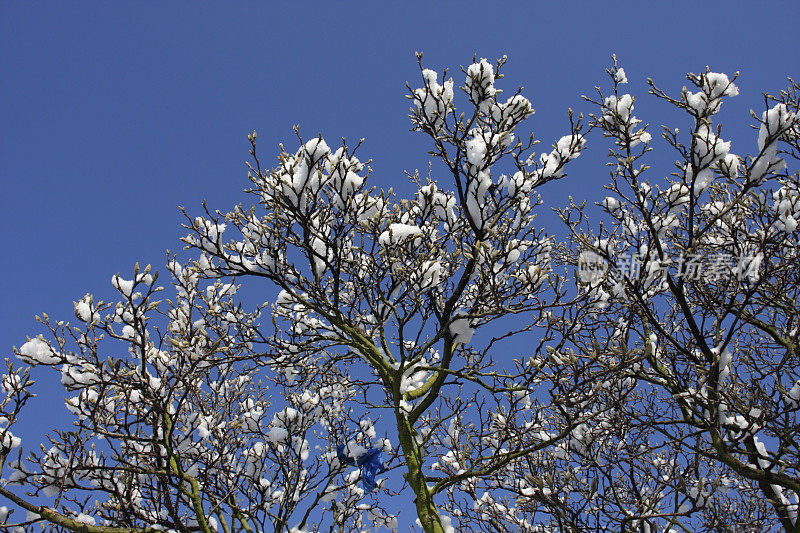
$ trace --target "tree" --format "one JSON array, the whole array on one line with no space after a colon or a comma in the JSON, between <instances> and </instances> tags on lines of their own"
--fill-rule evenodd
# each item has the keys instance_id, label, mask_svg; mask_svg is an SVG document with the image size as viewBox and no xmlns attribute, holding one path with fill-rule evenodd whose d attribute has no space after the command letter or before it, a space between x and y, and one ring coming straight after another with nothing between
<instances>
[{"instance_id":1,"label":"tree","mask_svg":"<svg viewBox=\"0 0 800 533\"><path fill-rule=\"evenodd\" d=\"M777 521L796 528L797 448L792 436L800 400L797 367L795 232L800 201L797 175L789 175L778 161L778 142L788 143L797 158L797 85L762 116L758 156L736 159L709 123L724 97L737 92L731 79L711 72L688 78L699 90L674 100L651 85L653 93L695 117L690 147L667 129L666 138L684 159L673 183L663 190L642 181L651 137L632 114L633 97L618 94L626 73L613 65L614 95L592 102L602 109L587 128L613 138L611 197L601 204L613 223L592 233L584 205L561 210L572 240L562 244L534 225L539 188L565 177L565 168L585 147L583 120L569 112L570 132L537 157L534 138L519 133L534 110L519 90L504 101L495 86L505 62L476 61L463 70L467 113L456 114L454 81L422 67L422 87L409 89L412 129L429 136L442 180L408 174L417 191L410 199L369 187L370 169L345 142L333 151L320 135L278 155L275 168L263 168L251 134L250 205L187 217L185 244L193 256L184 262L168 254L174 297L158 301L157 275L136 265L132 279L111 278L122 299L110 305L88 295L74 305L79 327L41 317L49 335L33 338L14 351L26 364L59 368L75 419L71 430L49 434L50 447L23 457L19 439L10 432L34 390L29 368L7 363L0 430L2 468L29 492L22 496L2 486L0 494L30 513L19 527L40 521L54 531L352 531L397 526L395 496L412 500L424 531L652 531L739 528L749 519L762 529ZM689 279L686 261L674 273L663 267L675 250L692 254L723 252L754 258L713 279ZM238 292L262 293L274 286L278 297L249 307ZM635 248L642 268L625 277L620 257ZM511 355L504 342L531 337L529 353ZM777 182L783 185L772 204L758 192ZM748 379L772 377L772 392ZM382 468L398 472L373 481Z\"/></svg>"},{"instance_id":2,"label":"tree","mask_svg":"<svg viewBox=\"0 0 800 533\"><path fill-rule=\"evenodd\" d=\"M123 299L113 307L88 295L75 305L79 328L42 318L52 340L36 336L15 352L32 365L61 367L63 386L76 394L66 404L77 417L72 430L50 435L51 449L9 462L12 480L56 500L45 509L0 488L0 493L64 531L190 531L321 530L321 524L359 530L364 509L375 524L397 524L374 500L358 506L367 496L346 464L372 450L391 452L390 439L400 446L387 463L401 470L413 497L420 523L426 531L451 531L451 518L439 514L434 497L459 488L475 498L475 483L533 452L565 438L573 427L596 415L583 409L593 396L575 391L586 381L590 365L544 365L541 360L496 360L502 342L546 323L547 311L566 304L562 279L549 271L550 238L533 226L536 188L564 176L564 166L584 148L580 122L570 117L571 131L538 161L532 157L533 139L519 141L514 132L533 112L530 102L517 92L503 103L494 84L504 63L476 62L463 72L470 113L455 116L453 79L438 84L436 72L421 68L424 87L411 91L413 127L433 139L433 155L444 163L456 192L448 192L435 182L410 175L419 190L414 198L398 200L392 192L367 188L369 170L345 143L333 152L321 136L304 142L294 155L282 150L275 169L264 170L256 154L256 132L251 135L250 193L256 200L252 207L188 217L186 245L199 255L187 264L168 258L176 299L156 302L156 276L136 267L133 279L112 278ZM234 299L237 279L266 278L281 290L272 306L272 334L258 321L268 302L248 312ZM33 386L26 371L10 366L7 436ZM472 336L511 315L524 319L484 337L482 346ZM389 417L389 439L378 439L371 418ZM548 396L581 397L581 403L544 402ZM121 345L128 356L109 358ZM551 382L551 393L536 391ZM500 164L511 171L500 176ZM202 291L201 280L213 282Z\"/></svg>"},{"instance_id":3,"label":"tree","mask_svg":"<svg viewBox=\"0 0 800 533\"><path fill-rule=\"evenodd\" d=\"M616 63L608 72L613 83L613 93L587 99L598 108L589 125L610 140L611 195L599 204L606 217L587 216L584 206L573 205L559 212L572 237L571 262L581 266L601 266L584 277L585 289L603 310L587 316L570 340L583 352L592 352L626 368L637 389L620 404L614 429L591 435L602 444L586 457L570 456L599 486L593 528L656 531L765 531L778 526L787 531L800 531L797 515L800 486L798 435L800 388L797 223L800 207L798 172L789 172L784 157L798 160L800 86L794 82L777 97L764 95L765 112L751 115L757 122L757 150L750 156L735 156L715 120L725 99L739 94L733 78L711 71L686 76L692 90L684 88L678 97L671 97L649 80L650 94L687 114L690 126L686 135L664 126L662 137L677 154L676 169L665 181L655 181L648 163L651 135L633 113L635 98L621 91L626 76Z\"/></svg>"}]
</instances>

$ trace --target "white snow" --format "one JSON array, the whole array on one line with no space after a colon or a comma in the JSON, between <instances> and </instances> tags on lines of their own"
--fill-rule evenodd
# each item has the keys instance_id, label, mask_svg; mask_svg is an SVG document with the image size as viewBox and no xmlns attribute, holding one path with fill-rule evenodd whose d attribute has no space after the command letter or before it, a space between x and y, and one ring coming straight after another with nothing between
<instances>
[{"instance_id":1,"label":"white snow","mask_svg":"<svg viewBox=\"0 0 800 533\"><path fill-rule=\"evenodd\" d=\"M439 516L445 533L455 533L455 528L452 524L452 520L449 516L440 514Z\"/></svg>"},{"instance_id":2,"label":"white snow","mask_svg":"<svg viewBox=\"0 0 800 533\"><path fill-rule=\"evenodd\" d=\"M267 436L271 443L278 444L285 443L287 439L288 435L288 430L282 427L276 426L270 426Z\"/></svg>"},{"instance_id":3,"label":"white snow","mask_svg":"<svg viewBox=\"0 0 800 533\"><path fill-rule=\"evenodd\" d=\"M630 116L630 113L633 107L633 99L631 95L626 93L619 97L611 95L604 99L604 119L608 122L613 122L615 117L622 122L627 122Z\"/></svg>"},{"instance_id":4,"label":"white snow","mask_svg":"<svg viewBox=\"0 0 800 533\"><path fill-rule=\"evenodd\" d=\"M450 225L455 219L454 209L456 204L456 200L455 196L439 191L435 183L431 183L421 187L417 193L417 200L422 210L423 214L430 212L439 220L445 221Z\"/></svg>"},{"instance_id":5,"label":"white snow","mask_svg":"<svg viewBox=\"0 0 800 533\"><path fill-rule=\"evenodd\" d=\"M519 122L534 113L532 106L529 100L521 95L514 95L508 99L505 103L497 105L492 108L492 117L495 121L500 122L505 119L510 119L511 123L506 128L513 129L514 123Z\"/></svg>"},{"instance_id":6,"label":"white snow","mask_svg":"<svg viewBox=\"0 0 800 533\"><path fill-rule=\"evenodd\" d=\"M732 359L732 353L726 349L720 354L719 365L719 376L717 386L717 390L721 390L724 381L730 373L730 363Z\"/></svg>"},{"instance_id":7,"label":"white snow","mask_svg":"<svg viewBox=\"0 0 800 533\"><path fill-rule=\"evenodd\" d=\"M400 389L401 394L406 394L406 393L417 389L423 385L429 376L429 372L425 370L416 371L416 367L423 365L427 362L423 361L419 364L421 365L415 364L410 365L403 373L401 378Z\"/></svg>"},{"instance_id":8,"label":"white snow","mask_svg":"<svg viewBox=\"0 0 800 533\"><path fill-rule=\"evenodd\" d=\"M418 226L400 223L392 223L387 230L382 233L379 237L379 243L384 246L387 247L391 245L398 244L411 237L416 237L422 234L422 230Z\"/></svg>"},{"instance_id":9,"label":"white snow","mask_svg":"<svg viewBox=\"0 0 800 533\"><path fill-rule=\"evenodd\" d=\"M796 123L798 119L796 114L789 112L785 104L781 103L776 105L762 114L762 123L759 129L758 142L758 148L761 153L753 166L749 177L751 181L759 180L770 171L774 172L780 170L786 166L784 161L777 156L777 140Z\"/></svg>"},{"instance_id":10,"label":"white snow","mask_svg":"<svg viewBox=\"0 0 800 533\"><path fill-rule=\"evenodd\" d=\"M308 157L314 162L315 162L324 156L330 153L330 149L322 138L315 138L304 144L304 149Z\"/></svg>"},{"instance_id":11,"label":"white snow","mask_svg":"<svg viewBox=\"0 0 800 533\"><path fill-rule=\"evenodd\" d=\"M309 458L310 446L308 439L296 437L293 439L294 449L296 453L301 457L301 461L305 461Z\"/></svg>"},{"instance_id":12,"label":"white snow","mask_svg":"<svg viewBox=\"0 0 800 533\"><path fill-rule=\"evenodd\" d=\"M41 335L28 341L20 347L18 357L22 360L31 364L43 364L47 365L56 364L62 361L61 357L51 349Z\"/></svg>"},{"instance_id":13,"label":"white snow","mask_svg":"<svg viewBox=\"0 0 800 533\"><path fill-rule=\"evenodd\" d=\"M475 330L470 325L470 318L457 318L449 325L449 331L452 336L453 334L453 342L456 343L468 344L471 340Z\"/></svg>"},{"instance_id":14,"label":"white snow","mask_svg":"<svg viewBox=\"0 0 800 533\"><path fill-rule=\"evenodd\" d=\"M414 90L414 102L416 106L422 110L426 118L432 126L435 131L439 131L444 124L445 116L448 111L453 108L453 80L449 79L441 85L437 83L437 73L429 69L423 69L422 74L426 82L426 87Z\"/></svg>"},{"instance_id":15,"label":"white snow","mask_svg":"<svg viewBox=\"0 0 800 533\"><path fill-rule=\"evenodd\" d=\"M681 183L677 182L672 184L666 192L668 202L672 210L685 204L689 201L689 194L690 192L688 187Z\"/></svg>"},{"instance_id":16,"label":"white snow","mask_svg":"<svg viewBox=\"0 0 800 533\"><path fill-rule=\"evenodd\" d=\"M795 406L799 406L797 405L800 404L800 380L797 380L792 387L788 392L788 396Z\"/></svg>"},{"instance_id":17,"label":"white snow","mask_svg":"<svg viewBox=\"0 0 800 533\"><path fill-rule=\"evenodd\" d=\"M620 203L618 199L614 197L608 196L603 200L602 205L607 209L612 212L616 210L620 207Z\"/></svg>"},{"instance_id":18,"label":"white snow","mask_svg":"<svg viewBox=\"0 0 800 533\"><path fill-rule=\"evenodd\" d=\"M134 280L126 280L122 278L118 275L113 276L111 282L113 287L118 289L122 294L128 297L131 297L133 289L134 284Z\"/></svg>"},{"instance_id":19,"label":"white snow","mask_svg":"<svg viewBox=\"0 0 800 533\"><path fill-rule=\"evenodd\" d=\"M478 132L474 132L473 137L466 142L466 153L468 162L472 165L478 167L482 166L483 161L487 153L488 147L483 137Z\"/></svg>"},{"instance_id":20,"label":"white snow","mask_svg":"<svg viewBox=\"0 0 800 533\"><path fill-rule=\"evenodd\" d=\"M585 145L585 140L583 136L579 134L562 136L555 144L554 150L547 154L542 154L540 161L541 166L537 171L537 181L553 178L559 178L564 177L563 166L566 162L579 156L582 149Z\"/></svg>"},{"instance_id":21,"label":"white snow","mask_svg":"<svg viewBox=\"0 0 800 533\"><path fill-rule=\"evenodd\" d=\"M76 316L82 321L86 323L96 324L100 318L96 313L91 303L91 297L88 293L83 299L75 303L75 308Z\"/></svg>"},{"instance_id":22,"label":"white snow","mask_svg":"<svg viewBox=\"0 0 800 533\"><path fill-rule=\"evenodd\" d=\"M2 436L0 436L0 449L6 452L15 448L19 447L21 444L21 439L13 434L7 429L2 432Z\"/></svg>"},{"instance_id":23,"label":"white snow","mask_svg":"<svg viewBox=\"0 0 800 533\"><path fill-rule=\"evenodd\" d=\"M789 396L794 400L796 401L800 401L800 381L797 381L793 386L789 392Z\"/></svg>"},{"instance_id":24,"label":"white snow","mask_svg":"<svg viewBox=\"0 0 800 533\"><path fill-rule=\"evenodd\" d=\"M431 260L427 261L424 261L419 273L419 288L422 290L426 290L438 286L440 282L440 278L442 270L442 264L438 261Z\"/></svg>"},{"instance_id":25,"label":"white snow","mask_svg":"<svg viewBox=\"0 0 800 533\"><path fill-rule=\"evenodd\" d=\"M723 73L718 73L710 72L705 75L704 80L703 88L708 91L711 96L715 98L726 96L733 97L738 95L739 93L738 87L730 81L727 75Z\"/></svg>"},{"instance_id":26,"label":"white snow","mask_svg":"<svg viewBox=\"0 0 800 533\"><path fill-rule=\"evenodd\" d=\"M714 162L726 157L730 149L731 141L726 142L719 138L704 124L699 127L696 135L695 154L694 161L698 167L706 167L710 165Z\"/></svg>"},{"instance_id":27,"label":"white snow","mask_svg":"<svg viewBox=\"0 0 800 533\"><path fill-rule=\"evenodd\" d=\"M466 85L471 99L476 103L481 104L496 94L497 90L493 86L495 78L493 67L486 59L481 59L480 63L475 63L469 66L467 72Z\"/></svg>"},{"instance_id":28,"label":"white snow","mask_svg":"<svg viewBox=\"0 0 800 533\"><path fill-rule=\"evenodd\" d=\"M75 519L77 522L93 526L96 524L96 519L91 516L87 515L83 513L80 513Z\"/></svg>"},{"instance_id":29,"label":"white snow","mask_svg":"<svg viewBox=\"0 0 800 533\"><path fill-rule=\"evenodd\" d=\"M713 115L717 113L721 106L722 102L721 97L726 96L733 97L739 94L738 87L733 83L729 79L726 74L709 72L705 74L701 75L701 91L696 93L686 91L686 100L688 105L700 115Z\"/></svg>"},{"instance_id":30,"label":"white snow","mask_svg":"<svg viewBox=\"0 0 800 533\"><path fill-rule=\"evenodd\" d=\"M779 230L791 233L797 229L800 218L800 191L790 189L784 186L773 193L773 209L777 215L776 226Z\"/></svg>"},{"instance_id":31,"label":"white snow","mask_svg":"<svg viewBox=\"0 0 800 533\"><path fill-rule=\"evenodd\" d=\"M475 226L482 230L485 223L484 213L483 212L485 203L484 200L487 192L492 183L491 177L487 171L483 170L474 175L469 176L467 185L466 202L467 214Z\"/></svg>"}]
</instances>

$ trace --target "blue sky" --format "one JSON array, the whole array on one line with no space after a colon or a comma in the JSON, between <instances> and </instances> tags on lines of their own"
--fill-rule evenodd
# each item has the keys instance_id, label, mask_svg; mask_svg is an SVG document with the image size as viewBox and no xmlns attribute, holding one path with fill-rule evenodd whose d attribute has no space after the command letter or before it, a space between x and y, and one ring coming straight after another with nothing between
<instances>
[{"instance_id":1,"label":"blue sky","mask_svg":"<svg viewBox=\"0 0 800 533\"><path fill-rule=\"evenodd\" d=\"M486 2L339 2L212 3L208 2L3 2L0 6L0 168L4 190L0 200L6 239L0 259L0 342L4 356L41 331L33 316L44 311L56 319L74 319L72 302L90 291L102 298L111 298L110 276L129 273L135 261L162 269L166 249L180 249L180 204L195 213L205 197L213 208L226 209L245 199L240 190L246 186L247 132L257 129L261 156L270 163L280 141L294 151L292 126L297 123L306 137L322 133L333 146L339 138L367 139L359 156L373 159L373 185L408 192L403 170L427 169L428 145L423 135L409 133L404 83L420 84L414 51L423 50L428 68L450 68L458 83L463 79L457 67L470 63L474 54L492 59L506 53L510 59L500 86L510 92L522 84L536 111L531 127L546 146L566 132L566 108L589 111L579 97L608 82L603 72L616 52L631 82L627 89L640 96L637 113L657 133L657 124L686 125L663 105L646 96L645 81L648 75L673 94L679 91L688 70L741 71L739 97L727 104L721 116L735 151L747 152L755 143L755 135L747 129L749 108L762 109L761 92L783 89L786 76L800 77L797 26L800 4L792 2L600 2L522 2L492 6ZM590 147L545 199L547 206L562 205L567 194L594 202L603 198L605 144L590 140ZM29 435L66 416L55 381L44 379L47 388L28 413L38 421ZM671 156L653 158L666 173Z\"/></svg>"}]
</instances>

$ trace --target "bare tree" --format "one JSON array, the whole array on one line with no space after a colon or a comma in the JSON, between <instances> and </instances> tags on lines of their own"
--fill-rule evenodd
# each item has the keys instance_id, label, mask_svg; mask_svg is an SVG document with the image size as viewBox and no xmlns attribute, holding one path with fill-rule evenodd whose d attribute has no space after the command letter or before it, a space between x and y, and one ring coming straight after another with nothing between
<instances>
[{"instance_id":1,"label":"bare tree","mask_svg":"<svg viewBox=\"0 0 800 533\"><path fill-rule=\"evenodd\" d=\"M638 391L620 404L620 420L613 433L596 437L612 438L583 468L593 469L602 489L585 504L606 512L617 509L616 529L651 531L765 531L779 526L787 531L799 531L800 459L797 440L800 387L798 280L798 217L800 213L799 173L789 171L783 158L798 159L798 85L794 82L777 97L764 95L765 112L753 115L758 133L754 155L736 156L715 120L725 98L739 94L733 78L709 71L687 75L691 90L684 88L678 97L669 96L648 79L651 95L689 115L688 133L664 127L662 137L677 155L676 170L665 181L654 180L648 162L652 136L633 114L634 96L621 93L626 73L615 63L609 71L614 92L587 99L599 108L589 125L614 142L609 154L611 195L599 204L605 215L600 222L580 204L559 211L572 236L571 262L582 269L585 290L603 310L584 318L581 329L569 337L580 349L625 366Z\"/></svg>"},{"instance_id":2,"label":"bare tree","mask_svg":"<svg viewBox=\"0 0 800 533\"><path fill-rule=\"evenodd\" d=\"M168 266L174 277L175 299L165 303L154 299L161 290L148 267L127 280L118 275L111 280L123 298L114 307L87 296L74 306L81 328L41 318L53 341L40 336L29 340L17 352L22 360L40 366L60 367L62 384L72 395L65 405L75 416L72 428L48 435L49 446L23 460L20 452L14 460L9 452L19 441L4 447L2 459L13 471L7 482L29 488L27 499L0 487L0 493L29 512L25 520L17 520L19 531L36 522L49 523L52 531L287 531L290 518L299 524L309 520L335 493L346 506L319 511L357 531L361 517L356 505L365 496L353 472L324 453L314 453L310 442L327 443L329 438L350 438L360 443L375 435L370 424L348 423L347 401L356 393L335 367L303 375L302 387L290 387L263 368L252 352L260 308L248 313L232 300L236 286L219 282L200 290L198 273L171 259ZM15 422L32 386L27 369L20 371L9 364L6 404L13 406L3 438L14 440L7 428ZM45 506L32 503L39 497L55 498ZM375 517L392 518L371 504ZM270 410L273 398L279 398L279 408ZM168 330L162 332L156 322L164 322Z\"/></svg>"},{"instance_id":3,"label":"bare tree","mask_svg":"<svg viewBox=\"0 0 800 533\"><path fill-rule=\"evenodd\" d=\"M362 143L331 149L321 135L279 153L274 167L263 166L251 133L250 203L224 213L204 206L202 216L186 216L188 261L166 258L175 295L164 301L150 267L111 279L121 301L108 305L88 295L74 304L78 327L41 316L48 335L34 337L14 351L24 363L59 370L74 424L48 434L48 445L24 455L12 430L35 389L29 368L7 362L0 413L0 465L9 475L0 494L29 514L23 519L0 507L1 527L20 532L33 523L53 531L116 532L361 531L398 528L399 502L411 500L423 531L761 531L777 527L798 531L799 459L796 439L800 398L797 227L800 216L800 177L788 171L783 158L800 158L797 83L775 98L766 95L754 156L736 157L714 121L724 99L738 94L734 78L708 71L687 77L692 87L673 99L650 82L650 93L691 117L689 135L665 128L663 138L678 153L677 171L661 185L648 182L651 135L633 112L634 98L620 89L628 80L616 61L609 71L614 93L586 99L600 110L590 116L588 133L570 110L568 133L539 155L521 131L534 110L520 90L503 99L497 86L505 61L476 60L462 71L466 112L457 113L454 80L423 67L420 54L421 88L409 87L412 127L430 138L435 165L428 176L407 174L417 193L405 199L368 185L371 171L356 155ZM575 203L558 211L569 232L568 243L558 243L533 221L542 204L538 189L565 176L565 165L580 154L591 130L611 139L609 197L600 203L601 221ZM526 353L513 353L508 341L530 340Z\"/></svg>"},{"instance_id":4,"label":"bare tree","mask_svg":"<svg viewBox=\"0 0 800 533\"><path fill-rule=\"evenodd\" d=\"M518 129L534 110L520 91L502 100L495 85L505 61L476 61L463 71L468 113L456 114L453 79L439 83L436 72L421 67L423 87L410 90L412 126L430 137L433 155L445 173L442 182L409 174L418 192L408 200L368 187L369 167L355 156L359 145L331 150L321 136L301 142L294 154L281 149L275 168L264 168L256 153L256 133L250 135L252 161L249 174L252 205L224 213L206 208L202 217L187 217L185 245L198 254L186 264L168 258L176 292L174 300L156 301L156 276L136 268L133 279L112 278L123 299L113 307L87 296L75 305L79 328L41 318L50 336L31 339L15 352L25 363L61 368L63 385L77 395L66 402L76 418L72 430L51 433L49 449L12 459L9 430L32 387L25 371L9 367L9 423L3 430L3 464L13 471L9 481L29 489L26 497L0 487L0 494L29 511L27 523L47 522L53 530L100 532L157 531L345 531L398 525L374 494L411 491L420 526L429 533L468 527L472 518L458 510L483 500L476 490L501 472L511 472L541 450L564 444L587 424L602 419L609 406L594 384L609 369L578 353L564 358L553 354L567 339L555 316L563 306L586 310L595 304L583 294L568 299L563 279L549 266L553 240L534 224L539 187L565 176L565 165L585 147L580 121L569 114L570 132L537 158L533 138L519 138ZM259 290L258 277L279 291L277 298L247 311L236 293L243 282L249 294ZM504 342L531 334L531 351L516 357ZM485 485L500 497L531 488L523 477L509 487ZM371 480L380 467L398 468L400 479ZM492 523L519 524L513 508L502 518L486 518ZM259 321L269 308L273 327ZM39 497L56 498L45 505L33 503Z\"/></svg>"}]
</instances>

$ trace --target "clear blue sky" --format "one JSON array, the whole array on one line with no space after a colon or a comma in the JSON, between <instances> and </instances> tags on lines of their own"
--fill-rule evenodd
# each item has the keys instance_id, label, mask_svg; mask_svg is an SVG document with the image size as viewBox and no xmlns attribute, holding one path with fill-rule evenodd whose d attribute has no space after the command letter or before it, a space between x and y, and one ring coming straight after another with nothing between
<instances>
[{"instance_id":1,"label":"clear blue sky","mask_svg":"<svg viewBox=\"0 0 800 533\"><path fill-rule=\"evenodd\" d=\"M0 341L4 357L40 330L33 317L44 310L56 318L74 320L72 302L90 291L105 299L113 295L108 281L115 272L129 273L134 262L162 267L165 249L179 250L179 204L196 213L204 197L214 208L227 209L244 198L247 133L257 128L261 153L269 163L280 141L295 149L291 126L298 123L307 137L322 132L332 146L341 137L367 139L360 156L374 158L373 185L406 190L402 171L428 167L426 138L409 132L404 82L420 83L413 51L424 50L426 66L439 70L448 66L459 83L463 78L457 67L478 57L510 56L505 79L498 84L510 92L522 84L536 111L532 127L545 146L566 132L566 109L589 110L579 97L605 81L604 70L616 52L631 81L628 89L641 96L637 115L654 126L676 117L645 95L644 81L649 75L670 91L678 92L688 70L741 71L739 97L727 104L721 118L740 153L753 148L756 138L747 129L749 108L761 109L760 91L779 91L788 76L800 77L797 34L800 5L797 1L661 2L517 2L495 7L487 2L396 2L306 2L13 2L0 1L0 174L4 189L0 199L5 239L0 257ZM559 206L567 193L594 201L603 198L605 145L591 146L546 201ZM43 427L66 416L58 387L45 391L29 412Z\"/></svg>"}]
</instances>

